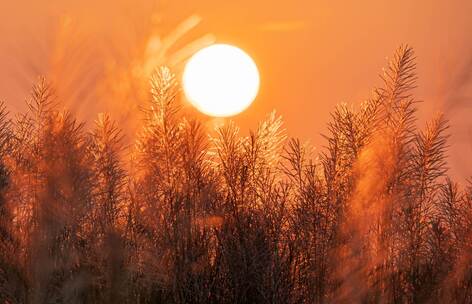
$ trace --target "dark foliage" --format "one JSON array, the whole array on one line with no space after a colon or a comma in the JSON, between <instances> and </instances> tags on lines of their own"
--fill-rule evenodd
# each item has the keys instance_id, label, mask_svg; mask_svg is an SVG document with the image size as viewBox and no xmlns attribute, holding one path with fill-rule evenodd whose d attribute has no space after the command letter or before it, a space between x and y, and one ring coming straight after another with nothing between
<instances>
[{"instance_id":1,"label":"dark foliage","mask_svg":"<svg viewBox=\"0 0 472 304\"><path fill-rule=\"evenodd\" d=\"M384 86L358 108L342 105L336 108L328 125L327 146L316 156L312 148L296 139L287 139L280 118L273 113L245 138L233 123L226 124L209 137L200 122L182 117L179 110L178 85L169 69L159 68L151 80L151 100L143 112L142 131L130 147L124 146L120 130L107 115L101 114L90 133L68 113L59 111L52 88L42 79L33 88L27 112L10 119L4 105L0 105L0 303L329 303L333 302L374 303L472 303L472 184L462 188L447 176L447 121L439 114L420 131L415 124L416 102L412 94L416 79L413 49L401 46L383 74Z\"/></svg>"}]
</instances>

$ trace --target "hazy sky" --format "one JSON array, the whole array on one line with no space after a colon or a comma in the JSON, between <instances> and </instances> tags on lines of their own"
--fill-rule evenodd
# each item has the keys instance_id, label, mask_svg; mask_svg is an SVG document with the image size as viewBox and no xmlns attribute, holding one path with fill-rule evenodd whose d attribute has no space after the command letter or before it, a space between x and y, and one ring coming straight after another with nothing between
<instances>
[{"instance_id":1,"label":"hazy sky","mask_svg":"<svg viewBox=\"0 0 472 304\"><path fill-rule=\"evenodd\" d=\"M382 84L378 76L387 59L401 43L406 43L414 47L417 57L419 79L416 97L425 102L420 105L420 126L424 124L424 120L438 110L446 112L451 122L451 164L455 173L463 176L472 172L472 0L332 1L305 0L301 1L251 0L227 1L215 0L121 1L57 0L48 1L30 0L26 1L0 1L0 96L13 111L23 108L23 100L31 83L38 74L56 74L56 78L70 80L69 87L78 87L73 107L85 117L107 109L87 100L87 89L94 85L103 75L102 67L107 58L114 58L114 64L119 66L139 52L139 46L149 43L151 35L169 33L181 21L194 14L200 15L202 22L184 38L182 45L211 32L217 41L234 44L246 50L255 60L261 72L261 92L253 105L236 119L243 129L255 128L258 121L274 108L284 117L289 134L312 142L319 150L323 144L320 134L324 132L329 113L340 102L357 103L370 96L373 87ZM62 28L67 22L72 29L66 31Z\"/></svg>"}]
</instances>

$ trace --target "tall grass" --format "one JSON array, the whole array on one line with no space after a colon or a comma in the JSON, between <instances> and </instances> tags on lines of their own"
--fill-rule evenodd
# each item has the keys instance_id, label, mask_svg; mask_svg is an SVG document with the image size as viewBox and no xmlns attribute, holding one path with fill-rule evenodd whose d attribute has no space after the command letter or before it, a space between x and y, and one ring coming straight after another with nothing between
<instances>
[{"instance_id":1,"label":"tall grass","mask_svg":"<svg viewBox=\"0 0 472 304\"><path fill-rule=\"evenodd\" d=\"M310 146L286 136L281 119L273 112L249 136L241 136L235 123L226 123L210 136L199 121L184 117L179 110L179 85L167 67L158 68L151 79L151 99L143 111L141 131L132 145L125 147L121 131L108 115L100 114L90 132L69 113L60 109L51 86L43 79L33 86L27 112L10 117L3 103L0 108L0 300L4 303L328 303L332 302L401 303L435 302L472 303L472 183L462 187L447 176L447 120L438 114L422 129L416 126L416 101L412 93L416 81L414 53L410 47L399 47L383 75L384 83L371 98L358 107L342 105L334 109L326 136L326 146L318 156Z\"/></svg>"}]
</instances>

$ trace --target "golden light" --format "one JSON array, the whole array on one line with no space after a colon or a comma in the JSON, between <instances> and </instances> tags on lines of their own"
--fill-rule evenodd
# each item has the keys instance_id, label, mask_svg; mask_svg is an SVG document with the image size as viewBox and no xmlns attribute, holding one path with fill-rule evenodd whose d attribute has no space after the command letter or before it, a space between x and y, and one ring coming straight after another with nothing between
<instances>
[{"instance_id":1,"label":"golden light","mask_svg":"<svg viewBox=\"0 0 472 304\"><path fill-rule=\"evenodd\" d=\"M188 100L200 111L210 116L221 117L233 116L245 110L254 100L257 95L259 88L259 73L256 65L250 56L237 47L225 44L215 44L202 49L192 56L185 66L183 77L183 86L184 92Z\"/></svg>"}]
</instances>

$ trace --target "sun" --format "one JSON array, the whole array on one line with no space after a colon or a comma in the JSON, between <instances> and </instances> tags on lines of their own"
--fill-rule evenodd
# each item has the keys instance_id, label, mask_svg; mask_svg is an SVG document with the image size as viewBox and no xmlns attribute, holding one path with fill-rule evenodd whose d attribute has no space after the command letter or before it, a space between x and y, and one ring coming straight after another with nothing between
<instances>
[{"instance_id":1,"label":"sun","mask_svg":"<svg viewBox=\"0 0 472 304\"><path fill-rule=\"evenodd\" d=\"M259 89L260 80L258 68L252 58L242 50L234 46L226 44L215 44L200 50L191 57L185 66L182 80L184 92L188 100L200 111L210 116L219 117L226 117L235 115L240 113L250 106L256 97Z\"/></svg>"}]
</instances>

